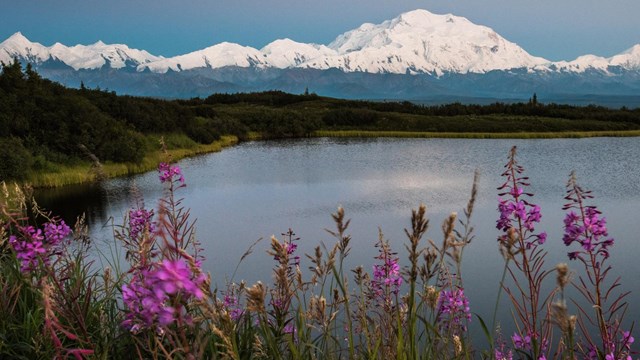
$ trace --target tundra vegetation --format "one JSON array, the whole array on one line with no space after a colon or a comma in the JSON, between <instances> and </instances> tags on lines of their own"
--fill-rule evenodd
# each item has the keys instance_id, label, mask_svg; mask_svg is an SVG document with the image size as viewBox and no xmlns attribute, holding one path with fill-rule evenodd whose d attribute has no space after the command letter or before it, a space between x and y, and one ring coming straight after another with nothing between
<instances>
[{"instance_id":1,"label":"tundra vegetation","mask_svg":"<svg viewBox=\"0 0 640 360\"><path fill-rule=\"evenodd\" d=\"M312 136L341 136L458 137L478 138L489 137L532 137L635 136L640 135L640 109L613 109L597 106L580 107L555 104L542 104L534 97L526 103L496 103L488 105L465 105L458 103L433 106L425 106L409 102L361 101L334 99L307 93L296 95L275 91L246 94L214 94L206 98L174 100L121 96L105 89L90 89L81 84L78 89L71 89L43 78L28 64L24 67L16 61L11 64L3 64L0 74L0 164L0 180L29 183L35 186L54 186L91 181L102 176L116 176L151 170L161 161L157 154L158 142L162 137L174 159L216 150L249 139L294 138ZM92 172L100 163L103 173Z\"/></svg>"},{"instance_id":2,"label":"tundra vegetation","mask_svg":"<svg viewBox=\"0 0 640 360\"><path fill-rule=\"evenodd\" d=\"M0 198L0 358L21 359L45 358L164 359L470 359L631 359L634 354L633 322L625 318L627 294L619 278L612 278L610 259L615 253L615 240L608 235L606 220L593 203L593 194L580 186L575 173L569 174L565 197L557 204L565 210L563 239L550 239L539 227L543 209L531 202L530 181L513 148L508 155L498 192L496 228L501 232L497 239L475 239L472 221L479 175L475 175L469 202L460 215L453 211L443 222L440 242L423 238L430 224L424 204L412 211L404 249L392 249L381 229L375 245L377 252L370 265L346 269L345 262L351 251L350 221L341 207L332 216L335 228L326 232L331 241L318 245L311 254L299 254L298 239L291 229L272 239L266 255L273 260L272 279L252 284L231 281L214 288L212 279L224 276L202 271L201 245L194 231L194 221L179 193L188 181L178 165L164 162L157 167L159 183L165 191L154 210L141 202L124 214L121 224L114 226L115 248L123 250L122 263L114 256L106 267L96 267L93 245L81 218L73 229L53 213L39 208L18 186L4 185ZM498 324L495 314L474 314L466 293L462 265L470 243L490 241L504 257L504 273L496 289L496 306L501 296L507 297L512 324ZM567 246L567 263L546 264L547 242L560 240ZM482 328L485 338L470 340L470 327ZM578 298L569 298L564 289L574 287ZM240 262L256 248L251 245Z\"/></svg>"}]
</instances>

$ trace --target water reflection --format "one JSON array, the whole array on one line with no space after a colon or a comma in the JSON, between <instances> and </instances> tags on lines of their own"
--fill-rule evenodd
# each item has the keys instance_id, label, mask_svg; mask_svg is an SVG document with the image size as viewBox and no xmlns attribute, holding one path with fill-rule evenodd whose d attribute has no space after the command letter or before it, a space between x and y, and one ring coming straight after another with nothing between
<instances>
[{"instance_id":1,"label":"water reflection","mask_svg":"<svg viewBox=\"0 0 640 360\"><path fill-rule=\"evenodd\" d=\"M51 189L35 189L34 195L40 207L47 210L54 210L56 215L62 218L66 223L71 224L75 223L77 217L84 213L88 223L93 224L102 222L107 215L108 206L106 192L103 186L99 184L82 184L84 185L68 186Z\"/></svg>"}]
</instances>

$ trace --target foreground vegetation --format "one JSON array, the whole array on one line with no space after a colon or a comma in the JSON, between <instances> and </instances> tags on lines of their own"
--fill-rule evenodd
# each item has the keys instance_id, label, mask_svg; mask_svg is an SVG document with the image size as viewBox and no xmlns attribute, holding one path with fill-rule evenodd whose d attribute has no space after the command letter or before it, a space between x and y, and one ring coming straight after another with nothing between
<instances>
[{"instance_id":1,"label":"foreground vegetation","mask_svg":"<svg viewBox=\"0 0 640 360\"><path fill-rule=\"evenodd\" d=\"M159 139L163 138L168 149L177 155L188 156L230 144L229 135L243 142L255 134L262 139L316 136L342 136L483 137L511 137L637 136L640 129L640 109L611 109L595 106L580 107L538 103L534 95L528 103L479 105L452 104L436 106L425 106L404 102L374 102L339 100L310 94L294 95L276 91L251 94L214 94L204 99L168 100L122 96L102 89L70 89L42 78L28 64L25 70L18 62L2 66L0 74L0 171L0 180L17 180L39 186L55 186L95 179L96 174L87 170L100 161L107 177L149 170L158 161L155 153Z\"/></svg>"},{"instance_id":2,"label":"foreground vegetation","mask_svg":"<svg viewBox=\"0 0 640 360\"><path fill-rule=\"evenodd\" d=\"M0 358L206 359L575 359L629 360L634 354L633 323L626 319L626 295L620 279L611 279L609 259L615 251L615 240L608 235L605 219L592 203L592 194L580 187L573 172L567 184L563 241L573 268L564 263L553 266L545 263L547 235L538 228L542 209L530 201L529 180L517 159L515 146L507 157L502 184L498 184L498 248L504 259L504 273L497 287L496 312L501 295L510 299L513 324L497 324L495 311L491 317L472 316L461 269L466 247L474 240L472 218L477 192L478 174L474 179L470 200L459 217L454 211L443 223L441 243L422 239L429 225L424 204L413 210L403 256L393 250L380 229L372 271L361 266L349 270L343 265L350 252L349 221L341 207L332 215L336 229L328 232L334 241L317 246L313 254L298 254L295 232L285 231L282 239L272 238L268 254L273 260L273 284L228 283L223 288L211 289L211 275L203 272L200 243L194 233L194 222L178 195L186 180L179 166L161 162L158 168L159 179L166 191L155 210L143 206L141 202L125 214L122 224L114 227L115 249L123 249L126 264L119 263L118 257L102 259L111 266L102 269L94 265L95 251L81 220L73 230L53 214L31 206L19 188L4 187L0 200ZM470 341L470 327L482 328L486 341ZM579 298L567 298L565 288L574 287ZM243 258L254 250L252 245Z\"/></svg>"}]
</instances>

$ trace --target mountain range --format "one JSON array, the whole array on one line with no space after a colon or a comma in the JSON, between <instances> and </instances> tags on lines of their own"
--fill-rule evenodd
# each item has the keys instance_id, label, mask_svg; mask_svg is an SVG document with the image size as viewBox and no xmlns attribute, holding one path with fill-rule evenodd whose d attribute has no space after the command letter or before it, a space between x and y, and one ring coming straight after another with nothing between
<instances>
[{"instance_id":1,"label":"mountain range","mask_svg":"<svg viewBox=\"0 0 640 360\"><path fill-rule=\"evenodd\" d=\"M592 55L581 56L574 60L554 62L530 54L516 44L505 39L489 27L475 24L465 18L449 14L439 15L423 10L415 10L379 24L367 23L340 35L328 45L299 43L289 39L279 39L259 49L226 42L186 54L167 58L120 44L105 44L100 41L90 45L67 46L57 43L49 47L31 41L19 32L0 43L0 62L8 63L16 58L23 63L30 63L43 76L73 87L84 85L135 95L184 98L208 95L215 92L261 91L275 89L298 93L307 89L322 95L350 98L421 100L437 99L522 99L537 93L539 98L552 100L565 98L606 99L617 97L633 102L640 101L640 44L609 58Z\"/></svg>"}]
</instances>

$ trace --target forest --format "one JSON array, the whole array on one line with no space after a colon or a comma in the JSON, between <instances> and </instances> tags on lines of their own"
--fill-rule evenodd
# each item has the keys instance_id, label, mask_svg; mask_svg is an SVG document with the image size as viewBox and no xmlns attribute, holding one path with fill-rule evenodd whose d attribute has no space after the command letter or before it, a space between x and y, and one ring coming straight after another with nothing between
<instances>
[{"instance_id":1,"label":"forest","mask_svg":"<svg viewBox=\"0 0 640 360\"><path fill-rule=\"evenodd\" d=\"M408 102L358 101L330 98L307 92L299 95L275 91L257 93L213 94L209 97L184 100L158 99L119 95L107 89L89 89L83 85L78 89L67 88L40 76L31 66L15 61L11 64L2 64L0 75L0 163L0 180L27 181L32 173L55 171L57 165L71 166L97 159L103 163L140 163L146 154L158 150L157 138L169 134L180 134L185 140L176 146L188 147L194 144L210 144L224 135L233 135L241 141L251 138L267 139L309 137L319 130L350 130L473 133L579 132L640 130L640 109L613 109L592 105L584 107L539 103L535 94L527 103L496 103L488 105L478 105L457 103L429 106Z\"/></svg>"}]
</instances>

